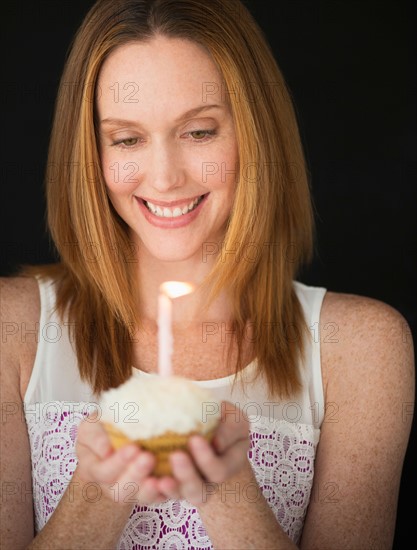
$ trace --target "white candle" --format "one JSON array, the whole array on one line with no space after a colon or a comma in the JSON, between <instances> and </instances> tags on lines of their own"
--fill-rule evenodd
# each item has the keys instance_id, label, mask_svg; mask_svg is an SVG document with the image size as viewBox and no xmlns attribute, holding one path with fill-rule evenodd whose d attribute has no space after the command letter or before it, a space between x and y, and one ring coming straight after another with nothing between
<instances>
[{"instance_id":1,"label":"white candle","mask_svg":"<svg viewBox=\"0 0 417 550\"><path fill-rule=\"evenodd\" d=\"M171 357L173 349L172 322L172 303L170 297L161 290L158 299L158 371L160 375L165 376L170 375L172 370L171 363Z\"/></svg>"},{"instance_id":2,"label":"white candle","mask_svg":"<svg viewBox=\"0 0 417 550\"><path fill-rule=\"evenodd\" d=\"M172 299L192 292L193 288L191 284L179 282L172 281L164 283L160 286L158 300L158 371L161 376L168 376L172 374L172 367L171 360L173 349L172 320Z\"/></svg>"}]
</instances>

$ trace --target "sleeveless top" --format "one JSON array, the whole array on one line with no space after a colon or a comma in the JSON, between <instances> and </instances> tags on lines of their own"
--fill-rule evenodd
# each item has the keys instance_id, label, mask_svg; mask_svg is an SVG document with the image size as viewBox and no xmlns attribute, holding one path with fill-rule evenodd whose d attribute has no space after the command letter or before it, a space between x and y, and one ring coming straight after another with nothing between
<instances>
[{"instance_id":1,"label":"sleeveless top","mask_svg":"<svg viewBox=\"0 0 417 550\"><path fill-rule=\"evenodd\" d=\"M248 456L258 484L257 490L261 491L283 529L296 544L300 539L312 488L315 454L320 435L320 428L324 415L324 398L321 374L319 321L321 306L327 289L307 286L294 280L294 286L310 331L306 343L305 359L300 368L303 386L300 394L289 400L270 401L266 384L261 375L255 379L256 360L249 364L243 371L244 389L240 383L233 384L233 376L195 382L213 391L216 400L227 400L239 406L250 422L250 448ZM55 289L52 280L39 280L41 307L38 347L33 369L23 404L29 435L31 451L33 494L36 532L40 531L53 513L71 478L77 464L75 442L79 423L93 410L97 410L97 399L88 384L81 380L71 339L68 321L60 318L55 310ZM154 506L134 506L117 546L118 550L169 548L173 550L208 549L213 548L197 510L185 500L169 500ZM146 377L146 373L133 368L133 376ZM245 498L253 499L253 488L249 488Z\"/></svg>"}]
</instances>

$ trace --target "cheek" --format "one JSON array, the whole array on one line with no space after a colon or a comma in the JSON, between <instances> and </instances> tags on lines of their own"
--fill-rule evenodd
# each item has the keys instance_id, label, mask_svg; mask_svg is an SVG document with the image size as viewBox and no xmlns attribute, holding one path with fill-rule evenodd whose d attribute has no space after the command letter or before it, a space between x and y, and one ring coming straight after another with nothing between
<instances>
[{"instance_id":1,"label":"cheek","mask_svg":"<svg viewBox=\"0 0 417 550\"><path fill-rule=\"evenodd\" d=\"M102 167L103 173L109 194L116 194L116 195L129 193L137 187L139 175L139 163L132 161L126 161L122 160L118 157L110 155L103 155L102 160Z\"/></svg>"},{"instance_id":2,"label":"cheek","mask_svg":"<svg viewBox=\"0 0 417 550\"><path fill-rule=\"evenodd\" d=\"M237 149L231 146L225 150L219 149L210 155L206 155L204 159L201 159L199 163L194 165L194 170L202 185L213 190L222 190L227 191L235 188L239 175L239 166Z\"/></svg>"}]
</instances>

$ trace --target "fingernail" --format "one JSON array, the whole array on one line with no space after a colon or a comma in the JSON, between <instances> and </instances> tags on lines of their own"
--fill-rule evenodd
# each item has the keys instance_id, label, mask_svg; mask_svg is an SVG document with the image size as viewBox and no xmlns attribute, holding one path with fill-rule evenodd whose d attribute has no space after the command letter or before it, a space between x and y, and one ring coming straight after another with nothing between
<instances>
[{"instance_id":1,"label":"fingernail","mask_svg":"<svg viewBox=\"0 0 417 550\"><path fill-rule=\"evenodd\" d=\"M212 443L212 446L216 452L220 452L222 448L222 441L220 437L216 435L213 439L211 445Z\"/></svg>"},{"instance_id":2,"label":"fingernail","mask_svg":"<svg viewBox=\"0 0 417 550\"><path fill-rule=\"evenodd\" d=\"M204 439L201 438L197 436L190 438L190 440L191 445L194 449L195 450L200 450L204 449L206 444Z\"/></svg>"},{"instance_id":3,"label":"fingernail","mask_svg":"<svg viewBox=\"0 0 417 550\"><path fill-rule=\"evenodd\" d=\"M132 459L135 455L137 453L137 449L134 447L129 445L127 446L126 446L121 449L121 454L123 459L127 460L127 461Z\"/></svg>"},{"instance_id":4,"label":"fingernail","mask_svg":"<svg viewBox=\"0 0 417 550\"><path fill-rule=\"evenodd\" d=\"M183 467L187 465L187 457L180 453L176 453L170 456L171 464L175 467L179 467L179 468Z\"/></svg>"},{"instance_id":5,"label":"fingernail","mask_svg":"<svg viewBox=\"0 0 417 550\"><path fill-rule=\"evenodd\" d=\"M111 454L112 450L111 446L109 444L107 437L100 437L96 442L95 446L96 450L96 451L100 457L100 458L104 458Z\"/></svg>"},{"instance_id":6,"label":"fingernail","mask_svg":"<svg viewBox=\"0 0 417 550\"><path fill-rule=\"evenodd\" d=\"M149 469L151 465L151 461L150 457L146 454L142 453L142 455L141 453L137 459L136 464L136 465L139 470L145 470Z\"/></svg>"}]
</instances>

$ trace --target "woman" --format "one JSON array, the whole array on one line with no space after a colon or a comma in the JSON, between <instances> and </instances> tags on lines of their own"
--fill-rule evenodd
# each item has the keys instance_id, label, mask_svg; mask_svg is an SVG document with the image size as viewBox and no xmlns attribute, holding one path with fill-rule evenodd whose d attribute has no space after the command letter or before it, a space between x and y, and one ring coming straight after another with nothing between
<instances>
[{"instance_id":1,"label":"woman","mask_svg":"<svg viewBox=\"0 0 417 550\"><path fill-rule=\"evenodd\" d=\"M405 320L397 311L375 300L308 287L296 281L298 269L311 256L313 223L306 172L294 113L281 74L253 19L237 0L101 1L90 10L76 37L62 77L48 159L47 187L49 228L61 258L59 265L34 269L34 275L5 280L3 315L9 329L2 350L2 400L5 419L2 442L2 482L7 489L2 524L3 547L58 548L208 548L389 548L392 543L399 483L410 426L402 414L403 404L413 401L413 354L409 340L404 341ZM190 440L190 454L172 453L173 477L153 478L154 456L129 445L115 452L91 409L103 391L133 376L145 377L156 370L156 307L159 284L171 279L193 282L197 291L179 301L174 326L174 371L211 387L224 402L223 417L212 446L196 436ZM37 326L36 339L22 338L18 327Z\"/></svg>"}]
</instances>

